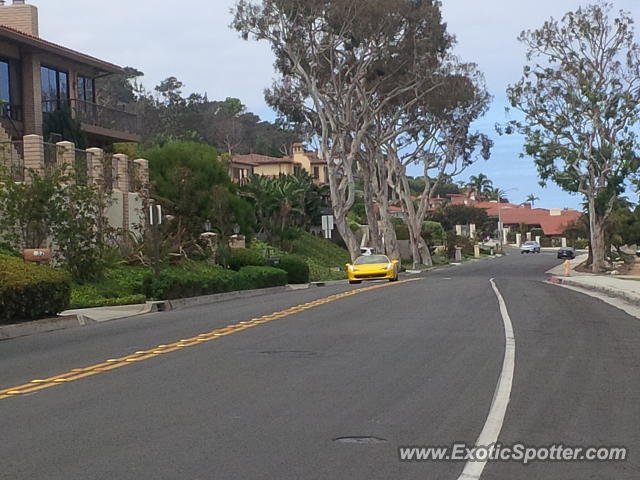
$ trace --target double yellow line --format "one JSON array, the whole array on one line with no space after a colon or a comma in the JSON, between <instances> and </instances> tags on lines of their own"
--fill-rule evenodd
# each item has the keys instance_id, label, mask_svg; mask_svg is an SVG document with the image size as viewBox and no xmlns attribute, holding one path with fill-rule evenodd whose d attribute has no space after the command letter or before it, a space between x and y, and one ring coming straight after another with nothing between
<instances>
[{"instance_id":1,"label":"double yellow line","mask_svg":"<svg viewBox=\"0 0 640 480\"><path fill-rule=\"evenodd\" d=\"M381 284L351 290L289 308L285 310L224 327L168 344L163 344L147 350L138 351L126 356L107 360L101 363L82 368L77 368L58 375L42 379L34 379L27 383L9 388L0 389L0 400L32 393L114 370L138 363L158 356L167 354L216 340L222 337L236 333L267 323L347 297L395 285L402 284L418 280L419 279L410 279L395 283Z\"/></svg>"}]
</instances>

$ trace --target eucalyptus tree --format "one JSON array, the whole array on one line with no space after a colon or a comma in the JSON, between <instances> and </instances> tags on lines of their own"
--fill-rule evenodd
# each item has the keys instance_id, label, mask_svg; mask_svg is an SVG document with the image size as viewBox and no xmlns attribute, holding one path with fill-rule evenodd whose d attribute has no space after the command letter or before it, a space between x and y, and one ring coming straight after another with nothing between
<instances>
[{"instance_id":1,"label":"eucalyptus tree","mask_svg":"<svg viewBox=\"0 0 640 480\"><path fill-rule=\"evenodd\" d=\"M527 60L522 79L507 90L511 105L524 114L522 120L514 120L510 126L526 136L525 153L533 157L543 184L551 180L567 191L583 194L588 206L593 271L598 272L606 268L606 226L618 196L622 194L640 166L638 155L638 128L640 117L640 49L634 38L633 20L629 14L621 11L613 18L611 3L598 3L568 13L559 21L551 19L537 30L523 32L518 39L527 46Z\"/></svg>"},{"instance_id":2,"label":"eucalyptus tree","mask_svg":"<svg viewBox=\"0 0 640 480\"><path fill-rule=\"evenodd\" d=\"M390 139L384 147L394 172L395 186L405 210L410 236L414 266L421 264L432 266L431 252L422 235L422 228L434 195L443 183L460 174L480 157L489 159L493 143L485 134L472 130L472 123L486 113L492 97L487 92L483 76L474 64L462 64L452 58L447 68L443 71L444 79L429 95L409 109L403 121L410 127L405 130L400 129L400 134ZM423 190L416 201L413 196L412 185L407 174L407 169L413 165L421 168L425 181Z\"/></svg>"},{"instance_id":3,"label":"eucalyptus tree","mask_svg":"<svg viewBox=\"0 0 640 480\"><path fill-rule=\"evenodd\" d=\"M349 228L347 215L356 200L356 167L364 136L375 120L377 114L397 98L416 88L412 78L416 62L428 69L438 65L452 43L440 14L440 3L436 0L371 0L354 2L350 0L238 0L235 5L233 27L246 38L269 42L276 58L275 66L280 76L267 96L283 115L294 116L308 125L310 132L318 139L319 153L328 165L332 204L337 227L353 258L360 253L354 233Z\"/></svg>"}]
</instances>

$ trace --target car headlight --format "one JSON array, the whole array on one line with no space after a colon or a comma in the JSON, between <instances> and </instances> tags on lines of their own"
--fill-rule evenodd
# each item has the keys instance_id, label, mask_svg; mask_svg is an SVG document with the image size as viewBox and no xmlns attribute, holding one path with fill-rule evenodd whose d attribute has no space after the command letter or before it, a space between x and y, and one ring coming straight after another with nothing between
<instances>
[{"instance_id":1,"label":"car headlight","mask_svg":"<svg viewBox=\"0 0 640 480\"><path fill-rule=\"evenodd\" d=\"M393 269L393 265L394 264L391 263L387 264L386 269L387 270L391 270Z\"/></svg>"},{"instance_id":2,"label":"car headlight","mask_svg":"<svg viewBox=\"0 0 640 480\"><path fill-rule=\"evenodd\" d=\"M352 265L352 266L349 267L351 272L356 272L357 270L357 268Z\"/></svg>"}]
</instances>

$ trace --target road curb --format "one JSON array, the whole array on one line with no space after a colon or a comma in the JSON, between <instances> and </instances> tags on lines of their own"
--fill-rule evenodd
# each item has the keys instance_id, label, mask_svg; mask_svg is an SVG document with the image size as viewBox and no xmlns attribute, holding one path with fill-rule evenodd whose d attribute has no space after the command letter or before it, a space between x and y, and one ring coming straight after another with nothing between
<instances>
[{"instance_id":1,"label":"road curb","mask_svg":"<svg viewBox=\"0 0 640 480\"><path fill-rule=\"evenodd\" d=\"M261 289L239 291L196 297L180 299L148 302L149 310L144 312L131 315L124 315L111 318L101 321L94 320L87 314L82 313L7 325L0 325L0 341L8 340L40 333L44 333L91 325L136 317L150 313L184 309L197 306L206 305L232 300L253 298L276 293L301 290L326 285L324 284L305 284L301 285L291 285ZM330 284L334 282L326 282Z\"/></svg>"},{"instance_id":2,"label":"road curb","mask_svg":"<svg viewBox=\"0 0 640 480\"><path fill-rule=\"evenodd\" d=\"M31 335L38 333L43 333L72 328L86 325L87 323L76 315L69 315L71 316L58 317L38 320L16 324L4 325L0 326L0 341Z\"/></svg>"},{"instance_id":3,"label":"road curb","mask_svg":"<svg viewBox=\"0 0 640 480\"><path fill-rule=\"evenodd\" d=\"M195 297L179 299L164 301L165 311L174 310L178 310L192 307L217 303L229 300L242 299L257 297L275 293L281 293L287 291L299 290L301 288L292 288L288 286L273 287L262 289L249 290L229 292L217 294Z\"/></svg>"},{"instance_id":4,"label":"road curb","mask_svg":"<svg viewBox=\"0 0 640 480\"><path fill-rule=\"evenodd\" d=\"M550 277L547 282L551 283L570 286L607 295L607 296L621 299L635 306L640 306L640 295L629 294L628 292L624 292L613 288L590 285L574 280L569 277Z\"/></svg>"}]
</instances>

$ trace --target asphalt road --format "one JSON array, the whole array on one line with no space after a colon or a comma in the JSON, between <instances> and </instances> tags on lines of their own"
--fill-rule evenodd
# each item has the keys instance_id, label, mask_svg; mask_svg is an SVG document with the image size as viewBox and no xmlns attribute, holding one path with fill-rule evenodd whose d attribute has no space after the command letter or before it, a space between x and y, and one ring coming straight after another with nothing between
<instances>
[{"instance_id":1,"label":"asphalt road","mask_svg":"<svg viewBox=\"0 0 640 480\"><path fill-rule=\"evenodd\" d=\"M243 327L217 339L133 362L124 367L0 401L0 479L138 479L281 479L458 479L466 462L400 462L399 446L445 446L457 441L473 445L486 422L503 367L505 332L498 302L489 280L494 277L513 324L516 345L515 364L510 400L498 441L504 444L596 446L625 446L630 450L627 462L538 462L525 466L515 462L488 462L481 479L640 479L640 328L639 320L594 298L544 283L545 271L559 262L550 254L525 256L515 255L435 271L416 281L366 291L314 305ZM181 340L354 289L345 284L222 303L0 342L0 390Z\"/></svg>"}]
</instances>

